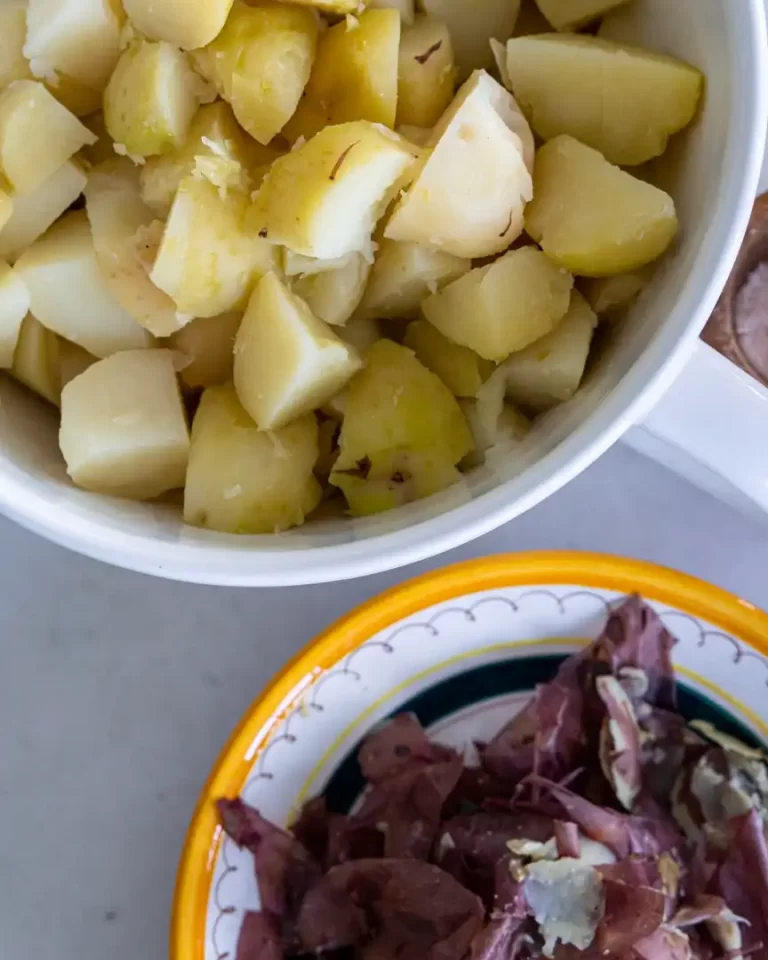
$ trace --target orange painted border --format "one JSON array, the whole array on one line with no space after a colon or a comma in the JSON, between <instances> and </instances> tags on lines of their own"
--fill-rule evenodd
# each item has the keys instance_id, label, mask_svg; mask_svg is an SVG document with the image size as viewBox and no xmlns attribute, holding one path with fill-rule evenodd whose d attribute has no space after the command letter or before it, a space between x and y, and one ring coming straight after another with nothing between
<instances>
[{"instance_id":1,"label":"orange painted border","mask_svg":"<svg viewBox=\"0 0 768 960\"><path fill-rule=\"evenodd\" d=\"M641 594L709 622L768 656L768 614L722 589L690 576L654 564L607 555L576 552L537 552L494 556L469 561L423 575L383 593L355 609L307 644L274 678L248 711L225 746L201 794L185 841L178 872L170 930L170 960L199 960L203 959L206 909L221 834L212 800L223 795L235 795L240 791L256 755L268 744L276 723L294 708L314 678L380 631L425 608L462 596L491 589L548 584L565 584Z\"/></svg>"}]
</instances>

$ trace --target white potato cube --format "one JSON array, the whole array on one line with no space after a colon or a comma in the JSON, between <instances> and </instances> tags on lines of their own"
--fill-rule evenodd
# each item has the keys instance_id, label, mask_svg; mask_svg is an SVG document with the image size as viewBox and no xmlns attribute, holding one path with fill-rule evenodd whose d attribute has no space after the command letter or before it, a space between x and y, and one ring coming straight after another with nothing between
<instances>
[{"instance_id":1,"label":"white potato cube","mask_svg":"<svg viewBox=\"0 0 768 960\"><path fill-rule=\"evenodd\" d=\"M32 75L29 64L23 52L26 34L26 22L27 0L5 0L0 5L0 90L13 81L23 79L31 79Z\"/></svg>"},{"instance_id":2,"label":"white potato cube","mask_svg":"<svg viewBox=\"0 0 768 960\"><path fill-rule=\"evenodd\" d=\"M236 311L213 317L203 317L194 319L170 338L169 345L179 356L179 375L185 385L192 388L215 386L232 380L234 359L234 341L242 319L242 312Z\"/></svg>"},{"instance_id":3,"label":"white potato cube","mask_svg":"<svg viewBox=\"0 0 768 960\"><path fill-rule=\"evenodd\" d=\"M343 265L334 270L320 272L302 277L295 281L292 286L293 291L305 301L314 315L319 319L333 326L343 326L349 321L361 301L371 269L368 259L361 254L352 254Z\"/></svg>"},{"instance_id":4,"label":"white potato cube","mask_svg":"<svg viewBox=\"0 0 768 960\"><path fill-rule=\"evenodd\" d=\"M153 39L166 41L184 49L193 49L203 46L213 40L223 28L232 5L232 0L137 0L124 0L124 7L132 22L142 34Z\"/></svg>"},{"instance_id":5,"label":"white potato cube","mask_svg":"<svg viewBox=\"0 0 768 960\"><path fill-rule=\"evenodd\" d=\"M261 430L276 429L321 406L341 390L363 363L356 351L337 337L328 325L317 319L302 300L296 296L273 274L267 274L259 283L252 296L235 341L234 384L240 401Z\"/></svg>"},{"instance_id":6,"label":"white potato cube","mask_svg":"<svg viewBox=\"0 0 768 960\"><path fill-rule=\"evenodd\" d=\"M444 0L420 0L420 5L426 13L443 20L447 23L453 40L457 63L462 79L470 74L472 70L491 67L493 61L489 41L490 37L504 42L512 35L520 10L520 0Z\"/></svg>"},{"instance_id":7,"label":"white potato cube","mask_svg":"<svg viewBox=\"0 0 768 960\"><path fill-rule=\"evenodd\" d=\"M263 432L258 429L239 402L231 384L206 389L192 426L192 438L184 497L184 519L190 524L223 532L242 534L272 534L300 524L321 500L321 489L312 473L319 454L317 421L312 413L275 432Z\"/></svg>"},{"instance_id":8,"label":"white potato cube","mask_svg":"<svg viewBox=\"0 0 768 960\"><path fill-rule=\"evenodd\" d=\"M10 372L12 377L51 403L58 406L60 401L59 356L59 339L57 335L43 326L31 314L27 314L21 326Z\"/></svg>"},{"instance_id":9,"label":"white potato cube","mask_svg":"<svg viewBox=\"0 0 768 960\"><path fill-rule=\"evenodd\" d=\"M16 262L16 268L30 291L32 312L38 320L51 330L79 345L95 356L104 357L116 352L149 346L152 338L134 319L113 300L105 286L97 260L90 228L85 211L77 211L68 214L32 245Z\"/></svg>"},{"instance_id":10,"label":"white potato cube","mask_svg":"<svg viewBox=\"0 0 768 960\"><path fill-rule=\"evenodd\" d=\"M0 260L0 368L11 368L22 323L29 310L30 304L29 293L20 275L5 261Z\"/></svg>"},{"instance_id":11,"label":"white potato cube","mask_svg":"<svg viewBox=\"0 0 768 960\"><path fill-rule=\"evenodd\" d=\"M498 112L486 87L478 85L451 114L450 119L412 185L398 203L384 233L388 239L421 243L438 248L459 257L482 258L505 250L522 232L524 207L533 192L531 174L527 168L521 138L509 128Z\"/></svg>"},{"instance_id":12,"label":"white potato cube","mask_svg":"<svg viewBox=\"0 0 768 960\"><path fill-rule=\"evenodd\" d=\"M96 255L106 287L118 303L142 326L155 336L168 337L190 320L189 315L179 313L173 300L153 283L149 277L142 241L154 219L154 214L141 200L138 169L126 158L115 158L93 168L89 173L86 191L86 209L91 228Z\"/></svg>"},{"instance_id":13,"label":"white potato cube","mask_svg":"<svg viewBox=\"0 0 768 960\"><path fill-rule=\"evenodd\" d=\"M59 441L69 474L76 485L96 492L144 501L184 485L189 451L189 437L185 414L175 372L173 354L167 350L134 350L120 353L95 363L64 387L61 396L61 422Z\"/></svg>"},{"instance_id":14,"label":"white potato cube","mask_svg":"<svg viewBox=\"0 0 768 960\"><path fill-rule=\"evenodd\" d=\"M55 173L71 156L85 145L94 143L97 138L40 83L29 80L19 80L12 83L0 93L0 171L15 192L21 194L32 191Z\"/></svg>"},{"instance_id":15,"label":"white potato cube","mask_svg":"<svg viewBox=\"0 0 768 960\"><path fill-rule=\"evenodd\" d=\"M87 181L82 167L74 159L65 163L53 174L31 192L14 198L13 211L5 226L0 227L0 256L13 262L59 218L82 193Z\"/></svg>"}]
</instances>

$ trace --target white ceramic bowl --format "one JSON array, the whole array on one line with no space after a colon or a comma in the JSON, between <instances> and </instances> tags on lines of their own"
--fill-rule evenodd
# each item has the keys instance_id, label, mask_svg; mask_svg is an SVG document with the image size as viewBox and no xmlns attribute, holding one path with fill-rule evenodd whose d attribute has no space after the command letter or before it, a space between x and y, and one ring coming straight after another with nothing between
<instances>
[{"instance_id":1,"label":"white ceramic bowl","mask_svg":"<svg viewBox=\"0 0 768 960\"><path fill-rule=\"evenodd\" d=\"M595 460L657 401L683 367L733 265L745 229L758 182L765 140L768 51L763 0L636 0L626 8L626 38L684 58L704 69L707 77L706 103L700 122L672 146L665 171L682 219L682 238L614 342L602 353L577 399L540 420L522 452L499 466L480 468L458 486L438 496L373 519L328 521L277 536L237 538L185 527L175 507L129 503L76 490L68 481L57 449L55 416L9 382L0 385L0 510L18 522L64 546L105 561L147 573L193 582L250 586L330 581L368 574L432 556L493 529L543 500Z\"/></svg>"}]
</instances>

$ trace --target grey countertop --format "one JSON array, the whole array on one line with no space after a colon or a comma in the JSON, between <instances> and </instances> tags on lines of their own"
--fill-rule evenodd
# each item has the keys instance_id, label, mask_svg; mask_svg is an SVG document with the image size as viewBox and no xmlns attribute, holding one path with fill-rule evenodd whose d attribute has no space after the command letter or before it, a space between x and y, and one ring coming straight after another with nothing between
<instances>
[{"instance_id":1,"label":"grey countertop","mask_svg":"<svg viewBox=\"0 0 768 960\"><path fill-rule=\"evenodd\" d=\"M65 552L0 520L2 587L0 663L0 957L52 960L160 960L166 956L168 922L177 858L197 794L229 731L273 672L311 636L352 606L408 576L448 562L494 552L549 548L573 548L606 551L654 560L702 576L764 606L768 604L765 572L768 568L768 527L757 526L649 460L619 446L563 491L526 516L459 551L409 569L362 580L285 592L217 590L157 581L106 567Z\"/></svg>"}]
</instances>

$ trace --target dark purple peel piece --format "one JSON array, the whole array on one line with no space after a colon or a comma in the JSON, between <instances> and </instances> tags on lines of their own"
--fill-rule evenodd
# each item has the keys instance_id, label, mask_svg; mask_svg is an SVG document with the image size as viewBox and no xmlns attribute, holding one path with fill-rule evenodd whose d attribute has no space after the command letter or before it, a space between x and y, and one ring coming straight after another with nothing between
<instances>
[{"instance_id":1,"label":"dark purple peel piece","mask_svg":"<svg viewBox=\"0 0 768 960\"><path fill-rule=\"evenodd\" d=\"M267 915L259 912L247 911L244 916L238 939L236 956L236 960L282 960L283 953L274 924Z\"/></svg>"},{"instance_id":2,"label":"dark purple peel piece","mask_svg":"<svg viewBox=\"0 0 768 960\"><path fill-rule=\"evenodd\" d=\"M385 723L368 736L360 748L358 757L362 773L366 779L373 783L383 782L409 768L414 764L431 764L453 760L458 755L450 748L431 742L414 714L400 714Z\"/></svg>"}]
</instances>

